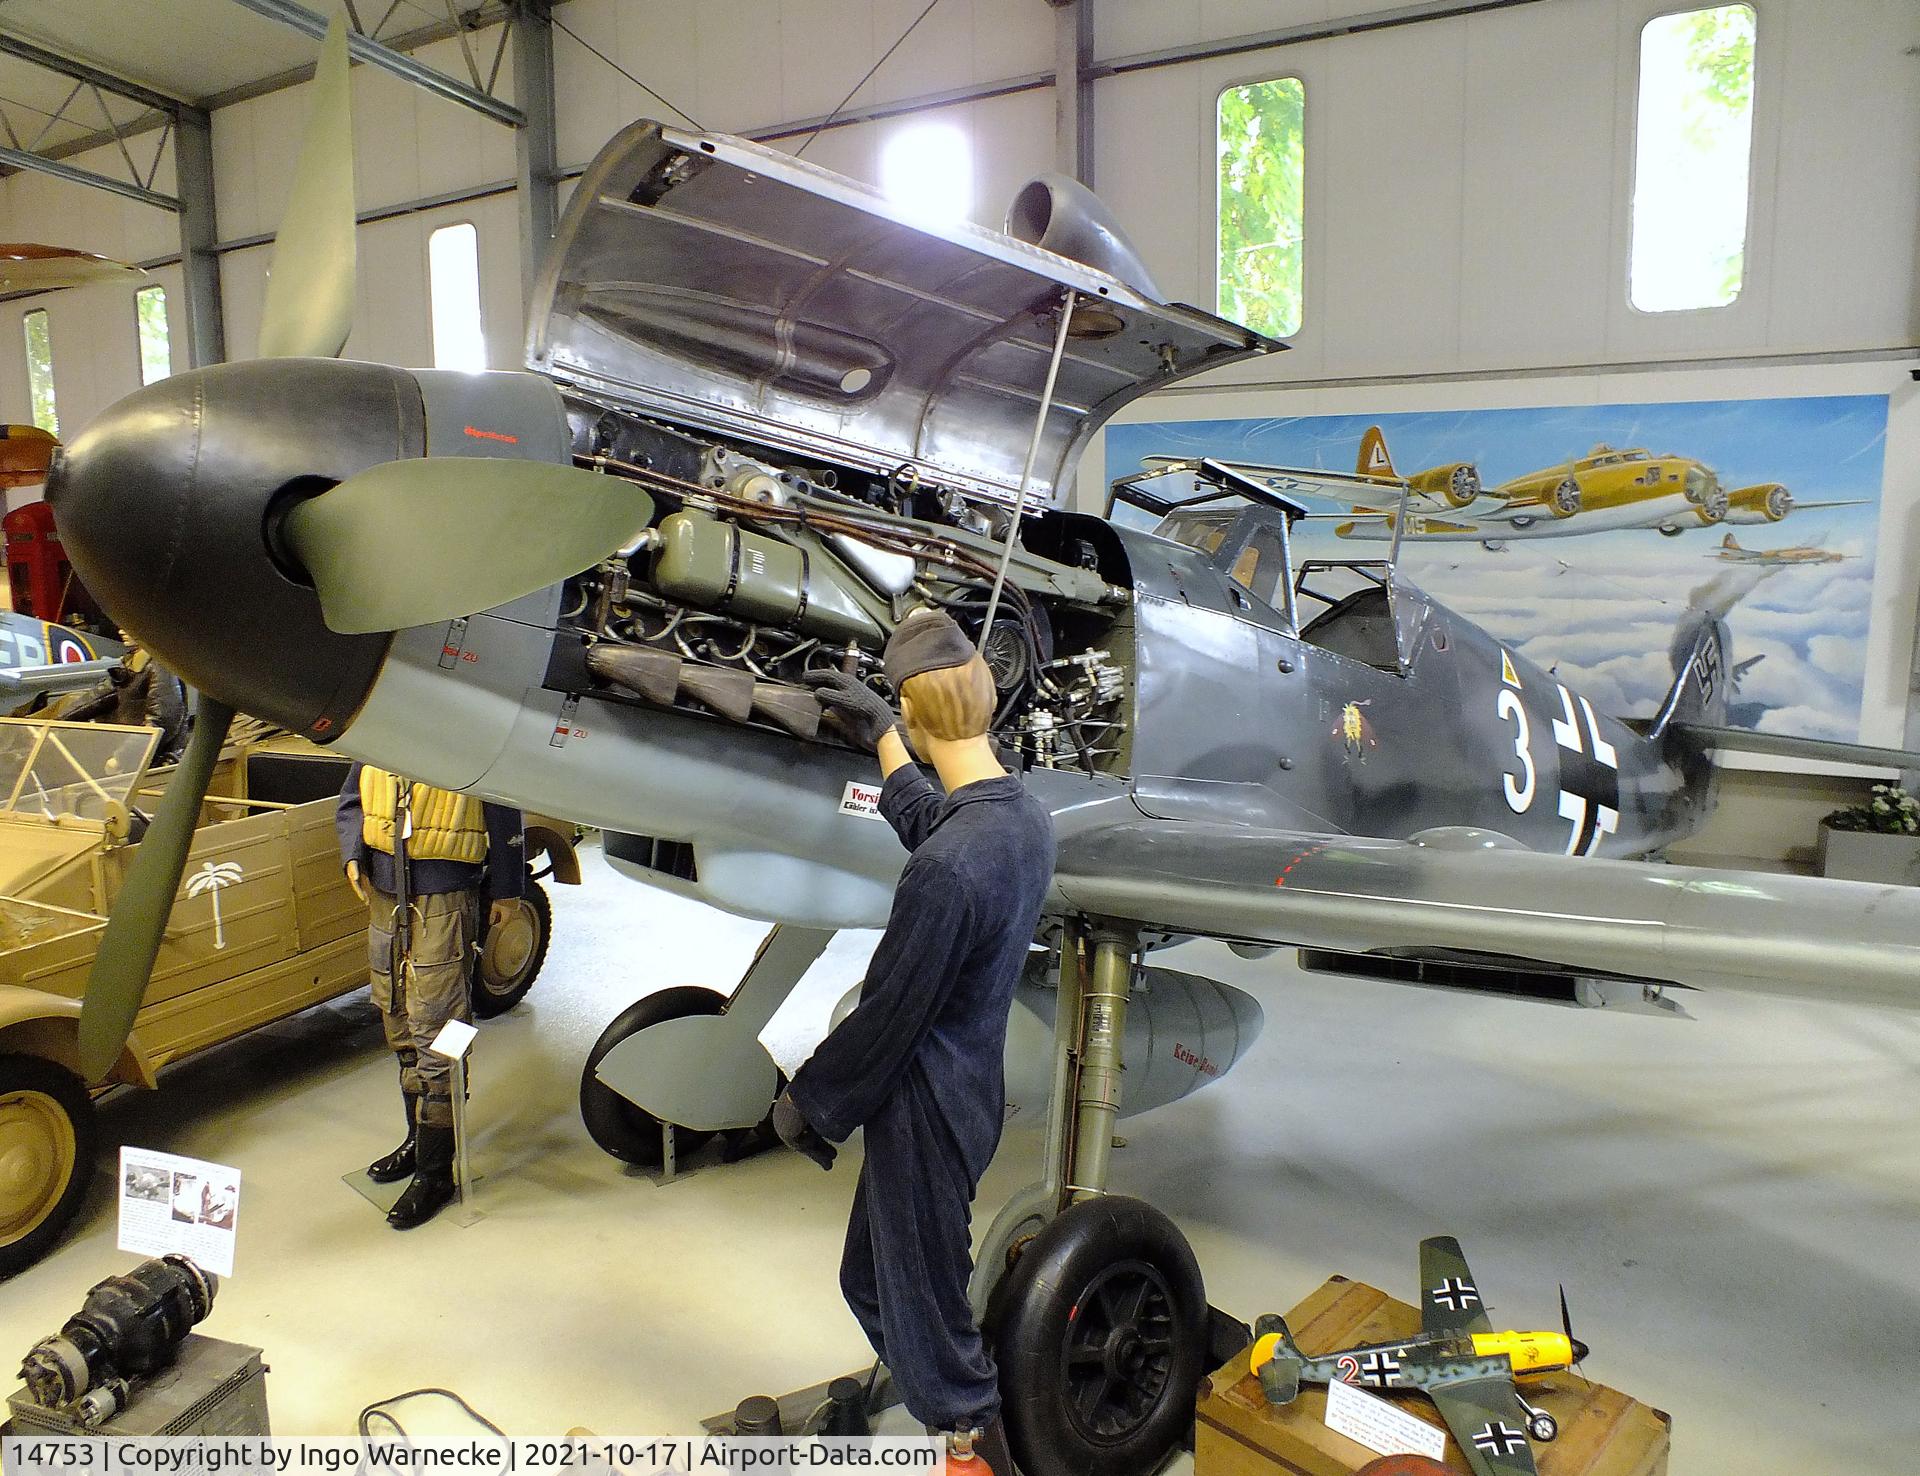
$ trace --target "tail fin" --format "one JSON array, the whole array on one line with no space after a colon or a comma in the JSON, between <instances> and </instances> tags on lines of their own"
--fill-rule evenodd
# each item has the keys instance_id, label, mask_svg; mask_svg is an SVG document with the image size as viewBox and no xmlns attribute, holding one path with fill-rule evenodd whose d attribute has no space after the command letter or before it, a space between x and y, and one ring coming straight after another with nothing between
<instances>
[{"instance_id":1,"label":"tail fin","mask_svg":"<svg viewBox=\"0 0 1920 1476\"><path fill-rule=\"evenodd\" d=\"M1305 1361L1292 1340L1290 1332L1283 1318L1276 1314L1265 1314L1255 1324L1256 1340L1249 1356L1250 1369L1260 1380L1264 1396L1270 1405L1283 1406L1292 1403L1299 1393L1300 1379Z\"/></svg>"},{"instance_id":2,"label":"tail fin","mask_svg":"<svg viewBox=\"0 0 1920 1476\"><path fill-rule=\"evenodd\" d=\"M1727 658L1728 638L1725 622L1712 610L1690 609L1677 630L1670 650L1675 680L1647 734L1657 740L1671 724L1717 727L1724 724L1731 687Z\"/></svg>"},{"instance_id":3,"label":"tail fin","mask_svg":"<svg viewBox=\"0 0 1920 1476\"><path fill-rule=\"evenodd\" d=\"M1357 464L1357 472L1363 476L1394 478L1396 473L1382 432L1378 424L1367 428L1361 439Z\"/></svg>"},{"instance_id":4,"label":"tail fin","mask_svg":"<svg viewBox=\"0 0 1920 1476\"><path fill-rule=\"evenodd\" d=\"M1737 551L1740 547L1734 534L1730 532L1725 534L1721 547L1724 549Z\"/></svg>"}]
</instances>

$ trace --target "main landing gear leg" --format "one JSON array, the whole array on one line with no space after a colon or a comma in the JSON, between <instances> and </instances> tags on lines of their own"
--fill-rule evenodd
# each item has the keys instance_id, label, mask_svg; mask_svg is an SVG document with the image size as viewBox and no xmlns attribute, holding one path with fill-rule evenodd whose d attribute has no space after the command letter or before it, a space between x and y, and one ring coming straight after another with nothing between
<instances>
[{"instance_id":1,"label":"main landing gear leg","mask_svg":"<svg viewBox=\"0 0 1920 1476\"><path fill-rule=\"evenodd\" d=\"M1042 1179L1010 1200L989 1229L976 1269L973 1296L1000 1368L1005 1422L1017 1465L1030 1476L1145 1476L1164 1463L1188 1428L1207 1352L1208 1309L1201 1275L1191 1249L1169 1219L1144 1202L1106 1194L1124 1067L1122 1044L1138 948L1137 934L1123 929L1072 925L1060 944L1054 1068Z\"/></svg>"}]
</instances>

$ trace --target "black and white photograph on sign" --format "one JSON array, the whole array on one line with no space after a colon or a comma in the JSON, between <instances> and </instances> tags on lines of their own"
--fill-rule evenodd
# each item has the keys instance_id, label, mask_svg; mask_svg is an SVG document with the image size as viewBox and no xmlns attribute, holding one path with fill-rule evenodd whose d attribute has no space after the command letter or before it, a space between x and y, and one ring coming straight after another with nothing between
<instances>
[{"instance_id":1,"label":"black and white photograph on sign","mask_svg":"<svg viewBox=\"0 0 1920 1476\"><path fill-rule=\"evenodd\" d=\"M219 1276L232 1275L242 1176L237 1168L125 1145L121 1150L117 1245L122 1251L149 1256L183 1253Z\"/></svg>"},{"instance_id":2,"label":"black and white photograph on sign","mask_svg":"<svg viewBox=\"0 0 1920 1476\"><path fill-rule=\"evenodd\" d=\"M196 1175L176 1173L173 1177L172 1219L187 1223L196 1223L199 1219L199 1197L200 1181Z\"/></svg>"},{"instance_id":3,"label":"black and white photograph on sign","mask_svg":"<svg viewBox=\"0 0 1920 1476\"><path fill-rule=\"evenodd\" d=\"M199 1223L223 1230L232 1230L237 1207L238 1193L237 1181L209 1179L202 1183Z\"/></svg>"}]
</instances>

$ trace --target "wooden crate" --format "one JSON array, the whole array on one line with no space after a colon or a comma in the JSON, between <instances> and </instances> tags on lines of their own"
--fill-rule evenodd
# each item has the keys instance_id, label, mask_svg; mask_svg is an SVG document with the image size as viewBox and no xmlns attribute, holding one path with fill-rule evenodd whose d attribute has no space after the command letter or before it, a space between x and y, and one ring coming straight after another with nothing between
<instances>
[{"instance_id":1,"label":"wooden crate","mask_svg":"<svg viewBox=\"0 0 1920 1476\"><path fill-rule=\"evenodd\" d=\"M1305 1386L1295 1403L1282 1409L1268 1405L1243 1351L1204 1383L1197 1412L1195 1476L1349 1476L1378 1455L1326 1427L1324 1387ZM1569 1372L1526 1381L1527 1400L1551 1413L1560 1424L1559 1438L1533 1449L1541 1476L1666 1476L1671 1421L1668 1415ZM1335 1276L1285 1315L1296 1342L1308 1357L1356 1343L1410 1337L1419 1331L1419 1311L1370 1286ZM1393 1396L1396 1406L1444 1430L1444 1423L1431 1401L1418 1393ZM1447 1437L1446 1464L1462 1472L1470 1470L1456 1443Z\"/></svg>"}]
</instances>

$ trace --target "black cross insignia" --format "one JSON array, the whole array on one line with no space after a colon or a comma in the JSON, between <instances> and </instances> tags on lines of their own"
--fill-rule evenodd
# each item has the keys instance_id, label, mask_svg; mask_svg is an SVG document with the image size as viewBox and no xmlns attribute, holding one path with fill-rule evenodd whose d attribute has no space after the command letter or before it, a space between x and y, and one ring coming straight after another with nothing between
<instances>
[{"instance_id":1,"label":"black cross insignia","mask_svg":"<svg viewBox=\"0 0 1920 1476\"><path fill-rule=\"evenodd\" d=\"M1473 1437L1473 1443L1479 1449L1489 1454L1504 1456L1513 1454L1527 1445L1524 1434L1501 1421L1487 1423Z\"/></svg>"},{"instance_id":2,"label":"black cross insignia","mask_svg":"<svg viewBox=\"0 0 1920 1476\"><path fill-rule=\"evenodd\" d=\"M1429 1292L1434 1301L1456 1311L1480 1304L1477 1289L1471 1282L1457 1277L1447 1277L1440 1285Z\"/></svg>"},{"instance_id":3,"label":"black cross insignia","mask_svg":"<svg viewBox=\"0 0 1920 1476\"><path fill-rule=\"evenodd\" d=\"M1400 1363L1390 1352L1379 1351L1366 1354L1362 1361L1361 1376L1375 1387L1383 1388L1395 1386L1401 1382Z\"/></svg>"},{"instance_id":4,"label":"black cross insignia","mask_svg":"<svg viewBox=\"0 0 1920 1476\"><path fill-rule=\"evenodd\" d=\"M1566 855L1591 855L1606 834L1616 831L1619 820L1619 763L1617 751L1603 736L1591 703L1584 697L1576 699L1563 684L1557 688L1565 717L1550 721L1559 751L1560 774L1559 813L1571 823Z\"/></svg>"}]
</instances>

